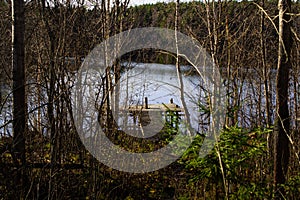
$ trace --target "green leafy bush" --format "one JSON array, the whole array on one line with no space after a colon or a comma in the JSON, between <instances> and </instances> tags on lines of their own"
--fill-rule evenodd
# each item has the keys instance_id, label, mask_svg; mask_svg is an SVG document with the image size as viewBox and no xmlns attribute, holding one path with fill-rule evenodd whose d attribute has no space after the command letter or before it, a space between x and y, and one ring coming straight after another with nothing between
<instances>
[{"instance_id":1,"label":"green leafy bush","mask_svg":"<svg viewBox=\"0 0 300 200\"><path fill-rule=\"evenodd\" d=\"M180 162L185 165L185 166L191 174L189 181L191 184L197 182L206 182L205 191L213 190L218 191L222 197L225 193L225 188L228 192L228 195L233 199L241 199L261 198L270 195L270 189L266 185L266 179L256 179L255 177L262 173L267 151L267 145L266 136L272 129L266 129L246 130L239 127L231 127L224 130L221 135L212 152L203 158L199 157L199 151L202 145L204 137L199 135L182 158ZM224 181L223 177L225 177L225 182Z\"/></svg>"}]
</instances>

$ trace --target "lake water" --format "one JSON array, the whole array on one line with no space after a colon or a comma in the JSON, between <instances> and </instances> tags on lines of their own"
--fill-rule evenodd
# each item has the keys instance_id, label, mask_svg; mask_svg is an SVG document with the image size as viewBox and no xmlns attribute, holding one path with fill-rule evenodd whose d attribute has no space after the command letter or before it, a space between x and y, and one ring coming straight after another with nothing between
<instances>
[{"instance_id":1,"label":"lake water","mask_svg":"<svg viewBox=\"0 0 300 200\"><path fill-rule=\"evenodd\" d=\"M178 74L174 65L148 64L135 64L131 64L130 70L124 72L119 83L120 84L119 103L119 107L123 108L133 107L144 104L145 97L147 97L149 105L162 106L170 103L170 101L182 108L184 108L184 104L189 117L189 123L195 132L200 132L204 126L203 120L207 119L207 117L200 118L202 113L199 108L201 101L204 106L206 104L205 99L207 95L205 91L198 85L204 85L201 77L195 73L192 75L185 75L191 72L192 68L188 66L181 66L181 74L180 74L182 81L181 86ZM151 122L146 129L146 133L148 130L150 136L154 129L159 131L162 126L159 128L155 125L151 123L162 118L154 112L150 113ZM132 124L135 122L129 121L125 111L125 115L118 115L118 124L123 131L128 126L128 122ZM180 118L187 120L185 115ZM182 90L184 94L180 94Z\"/></svg>"},{"instance_id":2,"label":"lake water","mask_svg":"<svg viewBox=\"0 0 300 200\"><path fill-rule=\"evenodd\" d=\"M180 76L178 76L175 65L147 64L132 63L123 68L119 82L114 84L118 84L118 87L114 87L111 97L111 107L114 115L114 119L120 129L133 136L146 137L152 136L163 128L165 121L166 113L167 105L172 102L171 106L175 105L185 111L179 113L181 122L179 127L185 132L193 132L189 134L194 134L208 129L209 117L199 109L199 105L207 106L207 94L208 89L203 89L203 79L188 66L182 66ZM98 103L102 102L101 97L105 98L98 86L104 85L104 82L101 82L103 75L103 71L99 71L91 69L82 72L78 77L85 77L79 82L81 87L75 90L74 98L75 106L75 110L80 111L76 115L82 122L84 129L96 123L93 119L97 118L98 111L90 109L95 104L95 100ZM144 98L147 98L149 107L160 107L163 109L152 109L151 112L147 111L150 123L142 127L141 131L135 131L141 128L130 109L145 105ZM187 75L189 73L194 75ZM115 89L119 87L119 90Z\"/></svg>"},{"instance_id":3,"label":"lake water","mask_svg":"<svg viewBox=\"0 0 300 200\"><path fill-rule=\"evenodd\" d=\"M124 69L121 75L121 79L119 83L120 89L119 96L114 93L113 96L118 96L117 103L119 108L127 108L131 106L143 105L145 97L147 97L149 105L154 104L168 104L172 98L173 102L182 108L183 107L179 84L178 74L174 65L153 64L139 63L131 63L130 67ZM208 92L203 79L197 73L191 72L191 67L187 66L181 66L184 96L183 95L187 110L191 118L191 125L195 132L202 132L207 130L207 125L211 118L205 114L205 110L199 108L207 106L207 98ZM249 70L247 77L243 82L237 80L238 92L240 99L239 108L239 125L246 127L254 126L255 120L259 113L258 102L260 101L262 116L265 117L265 108L264 89L261 81L259 81L258 76L254 70ZM12 100L11 87L5 85L1 85L1 93L2 97L0 119L0 126L12 119ZM28 110L30 111L37 107L37 98L35 85L31 85L28 91ZM121 129L134 122L119 111L117 122ZM275 102L275 71L272 71L272 110L274 110ZM0 135L12 135L12 123L0 129ZM299 104L299 102L293 102L294 87L291 83L290 92L291 108L291 114L294 106ZM46 105L41 109L42 121L47 124L46 113ZM42 104L47 102L47 94L45 88L39 101ZM36 119L37 111L30 113L30 119L29 128L33 123L32 122ZM94 89L85 91L88 96ZM43 131L46 135L48 129L45 127ZM261 87L260 95L258 88ZM258 98L261 94L262 99ZM71 82L70 87L74 84ZM156 115L151 117L157 118Z\"/></svg>"}]
</instances>

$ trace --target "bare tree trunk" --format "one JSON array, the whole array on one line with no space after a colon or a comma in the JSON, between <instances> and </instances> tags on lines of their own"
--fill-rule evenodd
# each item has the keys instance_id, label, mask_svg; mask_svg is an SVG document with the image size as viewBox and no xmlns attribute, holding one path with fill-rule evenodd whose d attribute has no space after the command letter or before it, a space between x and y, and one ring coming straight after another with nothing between
<instances>
[{"instance_id":1,"label":"bare tree trunk","mask_svg":"<svg viewBox=\"0 0 300 200\"><path fill-rule=\"evenodd\" d=\"M300 63L299 59L297 59L295 68L294 73L294 91L295 111L295 119L296 117L295 126L295 130L299 130L300 113L299 110L300 108L297 102L299 102L299 95L300 93L298 93L299 89L299 84L298 80L299 74L299 70ZM296 50L295 54L296 58L299 58L300 56L298 44L296 42Z\"/></svg>"},{"instance_id":2,"label":"bare tree trunk","mask_svg":"<svg viewBox=\"0 0 300 200\"><path fill-rule=\"evenodd\" d=\"M18 167L17 168L18 170L16 178L17 190L19 190L15 192L21 192L20 196L22 200L24 197L24 188L25 184L24 182L25 174L24 167L26 163L25 144L26 117L26 107L25 84L25 69L24 58L25 54L24 41L25 30L24 9L24 0L12 0L12 22L13 20L12 29L12 56L13 78L13 156L16 163Z\"/></svg>"},{"instance_id":3,"label":"bare tree trunk","mask_svg":"<svg viewBox=\"0 0 300 200\"><path fill-rule=\"evenodd\" d=\"M204 3L205 3L206 11L207 28L208 30L210 41L210 51L213 62L217 67L219 65L218 60L216 57L218 45L218 40L219 40L217 28L218 24L217 17L215 2L215 0L209 1L211 0L205 0ZM217 142L216 147L216 151L218 158L222 175L224 191L226 196L225 199L228 199L228 186L224 169L218 144ZM220 3L220 2L221 1L217 2ZM211 6L212 8L209 7ZM212 15L213 17L210 16Z\"/></svg>"},{"instance_id":4,"label":"bare tree trunk","mask_svg":"<svg viewBox=\"0 0 300 200\"><path fill-rule=\"evenodd\" d=\"M178 39L177 35L178 29L178 24L179 10L180 0L176 0L175 20L175 32L176 58L176 69L178 80L180 91L180 98L184 111L187 123L188 123L188 127L191 123L190 118L190 114L189 114L184 96L184 84L182 79L182 75L179 62L179 56ZM190 135L192 134L189 129L189 126L188 129Z\"/></svg>"},{"instance_id":5,"label":"bare tree trunk","mask_svg":"<svg viewBox=\"0 0 300 200\"><path fill-rule=\"evenodd\" d=\"M226 25L225 31L226 29L226 35L227 49L227 96L227 106L231 105L230 104L230 80L232 80L231 73L231 40L229 34L229 27L228 16L226 13L226 17L225 21ZM229 125L229 118L230 117L226 116L226 121L225 123L228 127Z\"/></svg>"},{"instance_id":6,"label":"bare tree trunk","mask_svg":"<svg viewBox=\"0 0 300 200\"><path fill-rule=\"evenodd\" d=\"M263 71L264 90L264 94L266 103L265 107L266 111L266 123L267 127L269 127L271 122L270 117L270 106L269 91L268 82L269 76L269 72L267 68L266 61L266 56L265 39L265 35L264 31L265 23L264 19L265 19L263 11L261 11L261 31L260 29L261 37L261 42L260 40L261 46L261 59ZM265 1L263 0L262 0L262 5L263 9L265 5Z\"/></svg>"},{"instance_id":7,"label":"bare tree trunk","mask_svg":"<svg viewBox=\"0 0 300 200\"><path fill-rule=\"evenodd\" d=\"M288 102L289 69L291 69L290 55L292 43L291 35L290 22L290 16L286 13L289 13L291 9L291 0L279 0L278 4L279 14L279 40L278 63L276 83L276 115L274 131L274 183L276 195L276 198L282 198L282 195L284 195L284 191L282 188L278 188L278 184L283 184L286 180L286 176L288 168L289 156L289 142L288 138L290 125Z\"/></svg>"},{"instance_id":8,"label":"bare tree trunk","mask_svg":"<svg viewBox=\"0 0 300 200\"><path fill-rule=\"evenodd\" d=\"M46 13L46 2L47 1L43 0L41 2L41 7L40 14L42 18L42 20L45 26L49 40L48 53L49 51L48 58L50 61L49 69L48 74L49 72L49 86L47 89L48 97L47 114L49 123L50 133L50 146L51 164L50 173L49 171L50 177L48 187L48 198L49 200L55 198L56 192L55 185L56 187L55 181L56 177L54 176L55 172L54 165L56 164L57 158L57 153L56 148L57 142L57 138L55 122L54 99L55 101L55 82L56 80L55 61L56 54L55 49L56 45L55 36L55 31L51 26L49 23L49 19L47 19L45 15Z\"/></svg>"}]
</instances>

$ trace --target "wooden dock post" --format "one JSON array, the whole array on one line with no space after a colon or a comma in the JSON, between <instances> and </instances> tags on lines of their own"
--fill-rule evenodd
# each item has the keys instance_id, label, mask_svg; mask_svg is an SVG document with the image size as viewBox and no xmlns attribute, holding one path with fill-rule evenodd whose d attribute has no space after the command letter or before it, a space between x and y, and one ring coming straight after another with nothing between
<instances>
[{"instance_id":1,"label":"wooden dock post","mask_svg":"<svg viewBox=\"0 0 300 200\"><path fill-rule=\"evenodd\" d=\"M148 109L148 98L146 96L144 102L145 100L144 104L145 102L145 109Z\"/></svg>"}]
</instances>

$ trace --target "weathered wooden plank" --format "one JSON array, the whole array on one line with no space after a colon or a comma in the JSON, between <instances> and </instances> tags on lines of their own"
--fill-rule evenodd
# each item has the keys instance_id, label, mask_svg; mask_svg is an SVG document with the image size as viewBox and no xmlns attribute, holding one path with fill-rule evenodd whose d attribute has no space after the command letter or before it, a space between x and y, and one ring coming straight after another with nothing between
<instances>
[{"instance_id":1,"label":"weathered wooden plank","mask_svg":"<svg viewBox=\"0 0 300 200\"><path fill-rule=\"evenodd\" d=\"M178 112L183 112L184 110L177 105L173 103L174 104L171 103L167 104L149 104L147 107L149 108L144 108L146 107L142 105L130 106L126 108L125 107L121 107L120 110L124 111L124 110L128 111L137 112L142 112L146 111L149 112L153 111L160 112L165 112L169 111Z\"/></svg>"}]
</instances>

